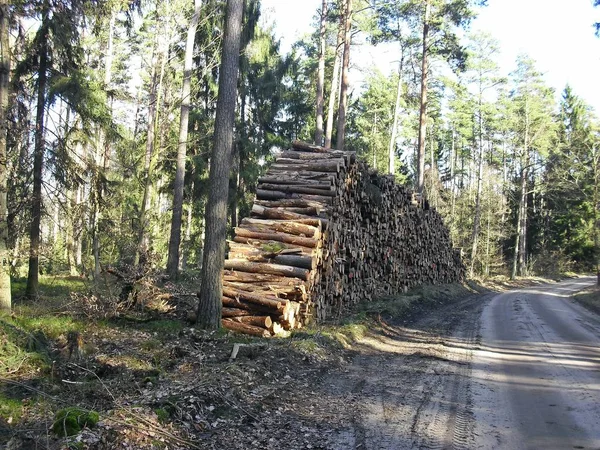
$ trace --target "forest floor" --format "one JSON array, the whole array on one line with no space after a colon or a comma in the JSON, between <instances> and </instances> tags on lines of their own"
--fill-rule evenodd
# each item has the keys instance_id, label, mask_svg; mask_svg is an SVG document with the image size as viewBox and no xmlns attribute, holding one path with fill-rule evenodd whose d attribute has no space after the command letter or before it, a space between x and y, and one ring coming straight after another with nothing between
<instances>
[{"instance_id":1,"label":"forest floor","mask_svg":"<svg viewBox=\"0 0 600 450\"><path fill-rule=\"evenodd\" d=\"M19 301L18 295L24 287L16 283L16 299L12 316L0 316L0 449L108 449L117 448L144 449L276 449L334 449L361 448L361 440L374 431L356 419L376 414L391 423L410 423L414 433L405 435L407 440L416 435L423 421L406 422L410 410L418 412L417 417L435 415L435 411L419 410L425 392L444 388L432 374L458 377L465 368L444 355L448 338L458 334L470 340L475 336L475 318L489 293L544 282L540 279L526 279L515 282L499 279L477 284L424 287L399 296L363 305L341 323L309 328L284 339L262 340L224 332L202 332L190 326L185 317L194 309L195 299L184 286L162 285L160 292L151 289L146 298L126 310L118 309L116 280L108 280L101 291L78 279L44 278L41 298L35 302ZM352 402L358 393L373 400L359 406ZM369 436L385 448L387 436ZM400 393L392 386L411 385L415 388ZM240 343L238 355L232 359L232 349ZM403 430L390 428L392 434Z\"/></svg>"}]
</instances>

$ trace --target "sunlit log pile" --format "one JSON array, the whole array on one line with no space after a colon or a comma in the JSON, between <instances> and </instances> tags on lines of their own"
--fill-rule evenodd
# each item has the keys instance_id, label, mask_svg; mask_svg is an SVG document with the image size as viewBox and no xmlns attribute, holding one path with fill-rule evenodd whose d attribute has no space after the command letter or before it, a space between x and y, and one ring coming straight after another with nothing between
<instances>
[{"instance_id":1,"label":"sunlit log pile","mask_svg":"<svg viewBox=\"0 0 600 450\"><path fill-rule=\"evenodd\" d=\"M400 292L421 284L450 283L464 279L464 267L459 254L452 246L448 231L438 213L426 204L419 205L412 192L397 184L391 176L383 176L371 170L351 152L330 150L295 141L291 150L282 152L259 182L251 216L242 220L230 244L223 277L223 327L245 333L265 337L301 327L313 320L322 321L337 317L357 302Z\"/></svg>"}]
</instances>

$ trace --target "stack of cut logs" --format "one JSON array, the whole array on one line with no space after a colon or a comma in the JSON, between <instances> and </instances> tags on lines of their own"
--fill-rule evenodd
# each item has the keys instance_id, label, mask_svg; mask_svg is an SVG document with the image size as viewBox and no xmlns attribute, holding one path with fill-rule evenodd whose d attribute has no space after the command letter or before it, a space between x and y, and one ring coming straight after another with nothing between
<instances>
[{"instance_id":1,"label":"stack of cut logs","mask_svg":"<svg viewBox=\"0 0 600 450\"><path fill-rule=\"evenodd\" d=\"M345 309L359 302L400 292L417 285L461 281L464 276L464 267L459 253L453 249L448 231L437 211L415 201L413 193L395 182L391 176L382 176L371 170L351 152L330 150L295 141L291 150L282 152L259 182L251 216L242 220L229 247L223 278L223 327L245 333L265 337L298 328L315 319L319 321L339 317Z\"/></svg>"}]
</instances>

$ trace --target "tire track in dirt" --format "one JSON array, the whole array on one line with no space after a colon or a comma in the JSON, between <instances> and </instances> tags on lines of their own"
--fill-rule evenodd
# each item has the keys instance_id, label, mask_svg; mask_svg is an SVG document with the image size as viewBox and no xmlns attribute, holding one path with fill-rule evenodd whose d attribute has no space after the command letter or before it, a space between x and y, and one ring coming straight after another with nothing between
<instances>
[{"instance_id":1,"label":"tire track in dirt","mask_svg":"<svg viewBox=\"0 0 600 450\"><path fill-rule=\"evenodd\" d=\"M478 343L479 315L487 297L468 298L429 313L413 323L401 326L382 323L381 329L374 331L360 341L356 348L356 355L343 377L338 375L328 380L336 394L344 396L352 413L352 429L348 432L354 436L353 445L349 447L346 439L343 446L330 445L332 449L352 448L364 450L369 449L470 449L473 443L473 403L470 386L472 347Z\"/></svg>"}]
</instances>

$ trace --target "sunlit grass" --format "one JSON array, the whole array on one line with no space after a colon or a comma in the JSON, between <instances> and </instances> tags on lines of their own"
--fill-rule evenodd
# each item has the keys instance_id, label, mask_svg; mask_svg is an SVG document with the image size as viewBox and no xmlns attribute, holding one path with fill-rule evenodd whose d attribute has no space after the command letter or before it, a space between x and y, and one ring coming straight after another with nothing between
<instances>
[{"instance_id":1,"label":"sunlit grass","mask_svg":"<svg viewBox=\"0 0 600 450\"><path fill-rule=\"evenodd\" d=\"M39 275L39 288L40 300L44 299L49 300L49 299L64 300L69 298L71 292L79 292L85 290L88 286L89 282L85 279L79 277L51 275ZM25 295L26 283L26 278L20 278L11 280L12 295L17 301Z\"/></svg>"},{"instance_id":2,"label":"sunlit grass","mask_svg":"<svg viewBox=\"0 0 600 450\"><path fill-rule=\"evenodd\" d=\"M587 289L576 294L574 297L575 300L587 308L599 314L600 314L600 286L594 286L594 287Z\"/></svg>"}]
</instances>

